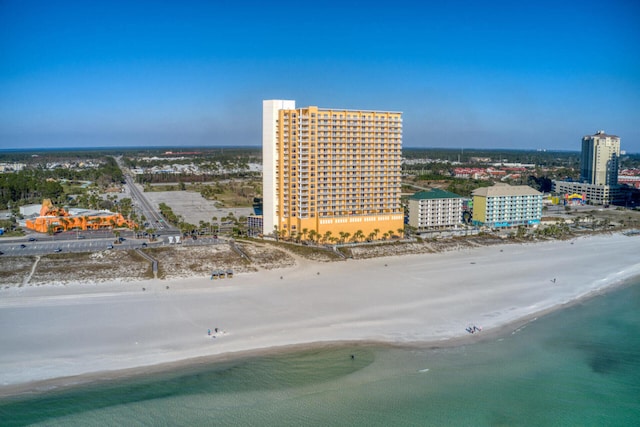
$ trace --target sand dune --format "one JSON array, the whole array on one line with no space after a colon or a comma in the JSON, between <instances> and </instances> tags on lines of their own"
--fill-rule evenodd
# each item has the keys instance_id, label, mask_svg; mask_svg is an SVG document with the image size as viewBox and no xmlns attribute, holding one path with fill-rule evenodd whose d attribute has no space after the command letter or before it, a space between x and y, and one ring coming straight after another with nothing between
<instances>
[{"instance_id":1,"label":"sand dune","mask_svg":"<svg viewBox=\"0 0 640 427\"><path fill-rule=\"evenodd\" d=\"M8 394L35 386L31 382L155 365L204 356L224 355L291 345L337 341L374 341L399 344L470 342L504 327L620 283L633 276L640 275L640 237L600 235L571 240L531 244L490 246L454 252L403 256L331 263L305 262L290 268L237 275L232 279L217 280L199 279L146 281L137 286L115 282L89 285L80 284L4 289L0 291L0 394ZM464 330L469 325L481 326L484 331L471 335Z\"/></svg>"}]
</instances>

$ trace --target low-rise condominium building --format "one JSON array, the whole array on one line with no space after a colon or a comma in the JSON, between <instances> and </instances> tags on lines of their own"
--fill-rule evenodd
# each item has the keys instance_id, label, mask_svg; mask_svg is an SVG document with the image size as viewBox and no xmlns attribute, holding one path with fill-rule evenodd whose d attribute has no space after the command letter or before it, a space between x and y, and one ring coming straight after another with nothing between
<instances>
[{"instance_id":1,"label":"low-rise condominium building","mask_svg":"<svg viewBox=\"0 0 640 427\"><path fill-rule=\"evenodd\" d=\"M409 221L409 225L419 231L435 230L454 227L461 224L463 212L463 198L456 194L443 190L434 188L428 191L421 191L414 194L408 198Z\"/></svg>"},{"instance_id":2,"label":"low-rise condominium building","mask_svg":"<svg viewBox=\"0 0 640 427\"><path fill-rule=\"evenodd\" d=\"M493 228L523 226L539 224L542 216L542 210L543 204L542 193L528 186L523 185L513 186L501 183L490 187L482 187L473 191L473 213L472 220L474 225L485 226Z\"/></svg>"}]
</instances>

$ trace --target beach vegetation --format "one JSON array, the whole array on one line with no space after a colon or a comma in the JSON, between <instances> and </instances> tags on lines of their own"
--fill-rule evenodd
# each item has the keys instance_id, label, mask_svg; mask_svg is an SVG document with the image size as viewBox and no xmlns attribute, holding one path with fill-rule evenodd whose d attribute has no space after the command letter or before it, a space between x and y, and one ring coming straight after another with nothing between
<instances>
[{"instance_id":1,"label":"beach vegetation","mask_svg":"<svg viewBox=\"0 0 640 427\"><path fill-rule=\"evenodd\" d=\"M334 261L344 259L331 249L325 246L303 245L284 241L263 240L259 241L269 245L286 251L306 259L311 259L321 261Z\"/></svg>"}]
</instances>

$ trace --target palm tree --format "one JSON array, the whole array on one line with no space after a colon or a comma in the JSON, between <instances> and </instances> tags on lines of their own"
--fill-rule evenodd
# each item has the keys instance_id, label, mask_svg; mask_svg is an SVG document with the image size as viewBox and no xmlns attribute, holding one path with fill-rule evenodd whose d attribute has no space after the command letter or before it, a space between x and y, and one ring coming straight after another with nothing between
<instances>
[{"instance_id":1,"label":"palm tree","mask_svg":"<svg viewBox=\"0 0 640 427\"><path fill-rule=\"evenodd\" d=\"M211 223L209 222L205 222L205 227L207 230L209 234L213 234L213 227Z\"/></svg>"},{"instance_id":2,"label":"palm tree","mask_svg":"<svg viewBox=\"0 0 640 427\"><path fill-rule=\"evenodd\" d=\"M155 241L156 239L155 230L152 228L148 228L144 230L150 241Z\"/></svg>"},{"instance_id":3,"label":"palm tree","mask_svg":"<svg viewBox=\"0 0 640 427\"><path fill-rule=\"evenodd\" d=\"M393 230L390 230L387 232L390 238L393 238L394 234L395 234Z\"/></svg>"},{"instance_id":4,"label":"palm tree","mask_svg":"<svg viewBox=\"0 0 640 427\"><path fill-rule=\"evenodd\" d=\"M309 238L313 243L317 243L316 240L320 235L316 231L315 229L311 229L309 232Z\"/></svg>"},{"instance_id":5,"label":"palm tree","mask_svg":"<svg viewBox=\"0 0 640 427\"><path fill-rule=\"evenodd\" d=\"M380 229L377 228L373 230L374 238L372 239L377 239L378 234L380 233Z\"/></svg>"},{"instance_id":6,"label":"palm tree","mask_svg":"<svg viewBox=\"0 0 640 427\"><path fill-rule=\"evenodd\" d=\"M364 238L365 235L364 234L362 230L358 230L354 233L353 238L354 242L360 241L360 240Z\"/></svg>"},{"instance_id":7,"label":"palm tree","mask_svg":"<svg viewBox=\"0 0 640 427\"><path fill-rule=\"evenodd\" d=\"M307 232L308 234L308 230L307 228L303 228L301 231L301 239L304 241L306 238Z\"/></svg>"},{"instance_id":8,"label":"palm tree","mask_svg":"<svg viewBox=\"0 0 640 427\"><path fill-rule=\"evenodd\" d=\"M332 238L332 232L330 231L328 231L324 233L323 240L325 242L330 242Z\"/></svg>"}]
</instances>

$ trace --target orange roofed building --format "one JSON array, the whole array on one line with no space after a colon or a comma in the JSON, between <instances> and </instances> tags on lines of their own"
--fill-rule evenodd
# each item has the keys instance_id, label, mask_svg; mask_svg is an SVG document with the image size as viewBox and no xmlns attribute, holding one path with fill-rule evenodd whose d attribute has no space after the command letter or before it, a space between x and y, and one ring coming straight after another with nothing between
<instances>
[{"instance_id":1,"label":"orange roofed building","mask_svg":"<svg viewBox=\"0 0 640 427\"><path fill-rule=\"evenodd\" d=\"M26 220L26 227L37 232L45 233L49 231L51 227L55 232L60 231L75 230L100 229L122 227L134 228L137 224L126 219L119 213L114 213L106 211L88 211L82 214L72 215L62 208L55 207L49 199L44 199L39 216L35 218Z\"/></svg>"}]
</instances>

